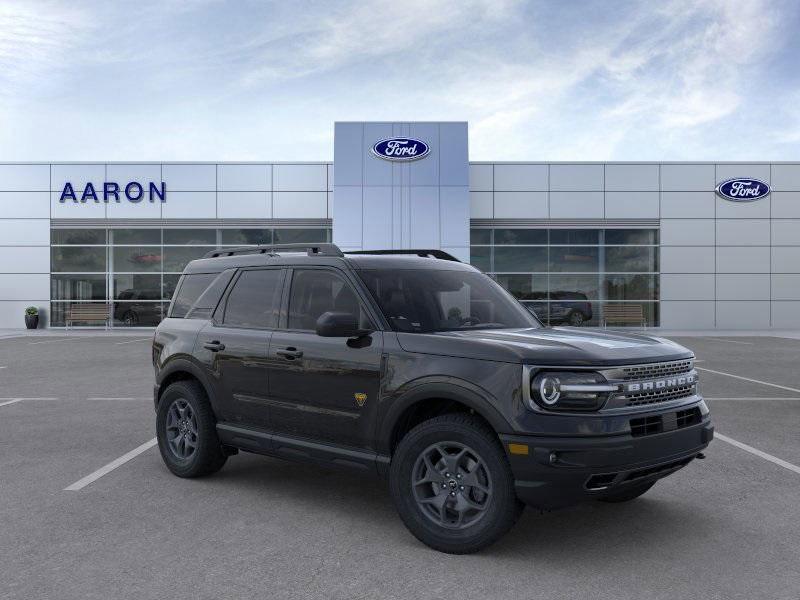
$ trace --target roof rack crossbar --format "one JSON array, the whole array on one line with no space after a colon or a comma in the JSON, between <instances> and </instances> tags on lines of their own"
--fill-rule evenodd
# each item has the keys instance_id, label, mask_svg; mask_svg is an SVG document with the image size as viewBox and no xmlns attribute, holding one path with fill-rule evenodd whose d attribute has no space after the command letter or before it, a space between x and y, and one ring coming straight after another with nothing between
<instances>
[{"instance_id":1,"label":"roof rack crossbar","mask_svg":"<svg viewBox=\"0 0 800 600\"><path fill-rule=\"evenodd\" d=\"M452 255L442 250L436 249L391 249L389 250L371 250L349 251L345 254L389 255L414 255L422 257L430 257L443 260L462 262Z\"/></svg>"},{"instance_id":2,"label":"roof rack crossbar","mask_svg":"<svg viewBox=\"0 0 800 600\"><path fill-rule=\"evenodd\" d=\"M275 255L281 252L306 251L309 256L324 256L343 257L343 254L337 245L329 243L311 244L299 244L258 245L256 246L244 246L225 248L214 250L205 254L203 258L212 258L251 254L264 254Z\"/></svg>"}]
</instances>

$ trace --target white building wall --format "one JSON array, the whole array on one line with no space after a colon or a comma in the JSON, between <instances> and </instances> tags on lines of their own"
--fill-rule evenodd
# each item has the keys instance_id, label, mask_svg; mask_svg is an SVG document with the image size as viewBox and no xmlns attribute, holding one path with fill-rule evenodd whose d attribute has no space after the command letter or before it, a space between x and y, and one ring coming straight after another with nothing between
<instances>
[{"instance_id":1,"label":"white building wall","mask_svg":"<svg viewBox=\"0 0 800 600\"><path fill-rule=\"evenodd\" d=\"M605 223L644 222L661 225L660 272L661 326L669 328L800 328L800 163L672 163L466 163L466 123L360 123L337 128L335 204L333 163L162 163L0 164L0 327L22 327L24 306L37 305L46 317L49 302L50 244L51 220L118 224L129 219L156 225L187 221L220 225L226 220L256 224L295 220L327 222L335 216L334 239L345 248L432 246L443 248L467 260L469 219L533 222ZM101 195L103 181L117 181L122 187L129 181L167 182L167 202L58 202L65 182L71 182L78 197L87 181L93 182ZM366 155L372 141L393 135L413 135L432 141L432 154L423 161L398 166ZM769 182L773 190L769 197L750 203L731 203L715 195L714 187L726 178L754 176Z\"/></svg>"},{"instance_id":2,"label":"white building wall","mask_svg":"<svg viewBox=\"0 0 800 600\"><path fill-rule=\"evenodd\" d=\"M335 166L335 201L332 214L334 243L347 250L385 248L440 248L463 260L469 260L469 227L470 211L467 124L462 122L450 123L375 123L349 122L335 124L334 156ZM430 148L429 155L419 160L408 162L391 162L374 156L370 150L376 142L394 136L408 136L424 140Z\"/></svg>"},{"instance_id":3,"label":"white building wall","mask_svg":"<svg viewBox=\"0 0 800 600\"><path fill-rule=\"evenodd\" d=\"M471 163L470 168L470 211L471 219L545 223L551 221L600 226L604 223L647 222L661 227L660 272L661 326L669 328L726 328L741 329L800 328L800 163L679 163ZM715 195L716 184L734 177L756 177L770 183L773 192L765 199L743 203L731 202Z\"/></svg>"},{"instance_id":4,"label":"white building wall","mask_svg":"<svg viewBox=\"0 0 800 600\"><path fill-rule=\"evenodd\" d=\"M41 315L40 319L46 323L46 316L49 308L50 236L50 211L49 194L51 173L49 165L0 165L0 328L24 328L24 309L29 306L37 306Z\"/></svg>"}]
</instances>

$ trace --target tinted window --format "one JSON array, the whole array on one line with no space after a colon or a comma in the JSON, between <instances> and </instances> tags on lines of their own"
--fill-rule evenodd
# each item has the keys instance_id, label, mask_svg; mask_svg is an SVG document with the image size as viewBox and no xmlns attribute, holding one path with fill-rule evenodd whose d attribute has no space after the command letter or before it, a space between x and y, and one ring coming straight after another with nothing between
<instances>
[{"instance_id":1,"label":"tinted window","mask_svg":"<svg viewBox=\"0 0 800 600\"><path fill-rule=\"evenodd\" d=\"M79 245L101 245L106 243L106 233L105 229L53 229L51 232L51 240L54 245L60 244Z\"/></svg>"},{"instance_id":2,"label":"tinted window","mask_svg":"<svg viewBox=\"0 0 800 600\"><path fill-rule=\"evenodd\" d=\"M548 242L548 230L544 229L495 229L494 235L496 245L546 245Z\"/></svg>"},{"instance_id":3,"label":"tinted window","mask_svg":"<svg viewBox=\"0 0 800 600\"><path fill-rule=\"evenodd\" d=\"M264 328L274 327L277 321L277 313L279 302L280 285L282 273L280 269L244 270L235 283L228 297L223 321L227 325L243 327Z\"/></svg>"},{"instance_id":4,"label":"tinted window","mask_svg":"<svg viewBox=\"0 0 800 600\"><path fill-rule=\"evenodd\" d=\"M618 230L605 230L605 243L611 245L654 245L658 243L658 230L648 229L622 229Z\"/></svg>"},{"instance_id":5,"label":"tinted window","mask_svg":"<svg viewBox=\"0 0 800 600\"><path fill-rule=\"evenodd\" d=\"M487 244L491 243L491 229L470 229L470 243L474 245Z\"/></svg>"},{"instance_id":6,"label":"tinted window","mask_svg":"<svg viewBox=\"0 0 800 600\"><path fill-rule=\"evenodd\" d=\"M270 229L223 229L221 235L222 245L245 245L270 244L272 240L272 234Z\"/></svg>"},{"instance_id":7,"label":"tinted window","mask_svg":"<svg viewBox=\"0 0 800 600\"><path fill-rule=\"evenodd\" d=\"M174 299L172 309L170 317L183 318L198 298L212 282L217 276L216 272L211 274L195 274L185 275L182 279L177 294Z\"/></svg>"},{"instance_id":8,"label":"tinted window","mask_svg":"<svg viewBox=\"0 0 800 600\"><path fill-rule=\"evenodd\" d=\"M315 269L316 270L296 270L293 276L289 304L288 329L312 330L316 328L317 319L325 312L343 312L356 315L361 327L365 329L370 328L370 323L354 291L343 279L331 271Z\"/></svg>"},{"instance_id":9,"label":"tinted window","mask_svg":"<svg viewBox=\"0 0 800 600\"><path fill-rule=\"evenodd\" d=\"M397 331L421 333L472 329L525 328L538 326L527 311L495 282L485 275L472 271L430 270L363 271L359 272L390 324Z\"/></svg>"},{"instance_id":10,"label":"tinted window","mask_svg":"<svg viewBox=\"0 0 800 600\"><path fill-rule=\"evenodd\" d=\"M566 244L570 245L577 244L590 244L595 245L599 243L599 230L579 229L552 229L550 232L550 244Z\"/></svg>"},{"instance_id":11,"label":"tinted window","mask_svg":"<svg viewBox=\"0 0 800 600\"><path fill-rule=\"evenodd\" d=\"M166 245L216 245L216 229L164 229L163 234L163 243Z\"/></svg>"}]
</instances>

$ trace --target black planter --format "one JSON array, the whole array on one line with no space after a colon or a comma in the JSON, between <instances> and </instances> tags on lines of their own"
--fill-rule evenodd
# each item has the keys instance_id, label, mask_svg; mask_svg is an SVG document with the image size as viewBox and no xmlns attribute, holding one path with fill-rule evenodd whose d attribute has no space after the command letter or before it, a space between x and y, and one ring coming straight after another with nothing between
<instances>
[{"instance_id":1,"label":"black planter","mask_svg":"<svg viewBox=\"0 0 800 600\"><path fill-rule=\"evenodd\" d=\"M27 329L34 329L38 328L39 319L39 315L29 315L25 314L25 322Z\"/></svg>"}]
</instances>

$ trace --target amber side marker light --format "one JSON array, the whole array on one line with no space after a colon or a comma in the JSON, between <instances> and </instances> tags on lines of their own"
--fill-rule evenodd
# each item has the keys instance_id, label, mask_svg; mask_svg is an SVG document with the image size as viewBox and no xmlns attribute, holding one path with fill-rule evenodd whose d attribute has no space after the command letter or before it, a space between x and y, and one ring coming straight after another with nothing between
<instances>
[{"instance_id":1,"label":"amber side marker light","mask_svg":"<svg viewBox=\"0 0 800 600\"><path fill-rule=\"evenodd\" d=\"M525 444L509 443L508 446L510 454L521 455L529 455L529 447Z\"/></svg>"}]
</instances>

